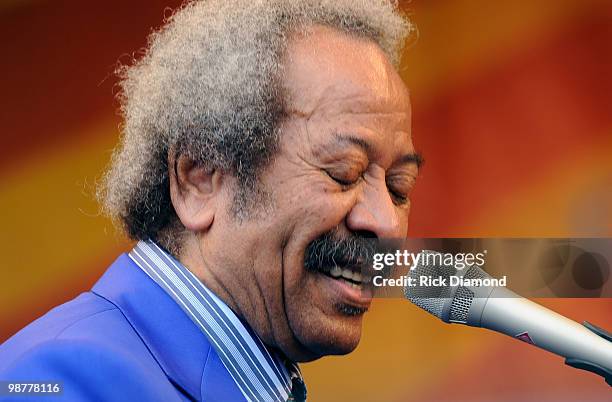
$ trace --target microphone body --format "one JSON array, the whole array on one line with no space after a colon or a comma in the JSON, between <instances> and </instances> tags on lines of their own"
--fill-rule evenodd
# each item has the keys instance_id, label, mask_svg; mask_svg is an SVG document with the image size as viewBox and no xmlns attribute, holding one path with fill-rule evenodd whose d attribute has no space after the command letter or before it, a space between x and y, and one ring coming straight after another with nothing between
<instances>
[{"instance_id":1,"label":"microphone body","mask_svg":"<svg viewBox=\"0 0 612 402\"><path fill-rule=\"evenodd\" d=\"M521 340L548 351L566 358L587 361L612 371L612 343L594 333L582 325L538 304L520 296L505 288L493 288L489 297L485 299L479 298L475 299L468 318L467 325L486 328Z\"/></svg>"}]
</instances>

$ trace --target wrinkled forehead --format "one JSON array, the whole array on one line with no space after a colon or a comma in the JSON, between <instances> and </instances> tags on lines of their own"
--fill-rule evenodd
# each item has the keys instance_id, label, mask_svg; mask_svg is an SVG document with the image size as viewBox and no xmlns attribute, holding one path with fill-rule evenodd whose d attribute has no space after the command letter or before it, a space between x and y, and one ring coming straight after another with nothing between
<instances>
[{"instance_id":1,"label":"wrinkled forehead","mask_svg":"<svg viewBox=\"0 0 612 402\"><path fill-rule=\"evenodd\" d=\"M301 114L310 115L318 109L329 107L340 107L382 113L400 112L410 114L410 104L408 91L400 77L381 48L373 40L322 26L314 26L304 33L296 34L290 39L283 60L283 85L286 97L285 101L290 109Z\"/></svg>"}]
</instances>

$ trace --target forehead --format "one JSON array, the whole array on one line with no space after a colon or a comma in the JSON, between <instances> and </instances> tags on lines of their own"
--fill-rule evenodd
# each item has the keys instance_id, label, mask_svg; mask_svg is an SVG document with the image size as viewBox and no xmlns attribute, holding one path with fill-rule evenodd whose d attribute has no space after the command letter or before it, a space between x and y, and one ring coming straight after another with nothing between
<instances>
[{"instance_id":1,"label":"forehead","mask_svg":"<svg viewBox=\"0 0 612 402\"><path fill-rule=\"evenodd\" d=\"M314 26L305 33L296 34L291 38L284 59L284 86L287 105L292 111L307 115L317 112L344 112L390 114L403 114L405 118L410 119L410 104L408 90L380 47L373 41L321 26Z\"/></svg>"}]
</instances>

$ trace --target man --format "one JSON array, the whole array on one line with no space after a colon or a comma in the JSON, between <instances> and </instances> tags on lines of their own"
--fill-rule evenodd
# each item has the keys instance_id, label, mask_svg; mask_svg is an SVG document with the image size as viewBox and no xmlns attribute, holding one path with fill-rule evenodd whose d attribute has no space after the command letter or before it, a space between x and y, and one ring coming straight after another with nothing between
<instances>
[{"instance_id":1,"label":"man","mask_svg":"<svg viewBox=\"0 0 612 402\"><path fill-rule=\"evenodd\" d=\"M107 210L138 243L132 251L116 260L92 290L53 310L18 333L0 348L0 380L60 382L65 400L254 401L306 400L306 390L296 363L351 352L359 342L363 315L372 300L359 272L368 252L367 239L405 237L412 190L420 162L410 136L410 106L408 92L396 71L400 47L411 27L386 0L275 1L209 0L191 2L176 13L162 30L152 35L145 56L122 71L123 140L113 158L100 195Z\"/></svg>"}]
</instances>

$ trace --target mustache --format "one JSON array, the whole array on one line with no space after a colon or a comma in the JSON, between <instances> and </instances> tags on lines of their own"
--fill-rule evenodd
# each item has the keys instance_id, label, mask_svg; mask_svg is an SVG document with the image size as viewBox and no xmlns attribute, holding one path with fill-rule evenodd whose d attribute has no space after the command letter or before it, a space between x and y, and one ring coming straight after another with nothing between
<instances>
[{"instance_id":1,"label":"mustache","mask_svg":"<svg viewBox=\"0 0 612 402\"><path fill-rule=\"evenodd\" d=\"M307 270L315 272L328 272L336 266L341 267L356 267L360 269L364 269L369 261L372 261L376 249L375 242L376 238L361 236L355 234L341 235L337 228L322 235L311 242L305 250L304 265Z\"/></svg>"}]
</instances>

